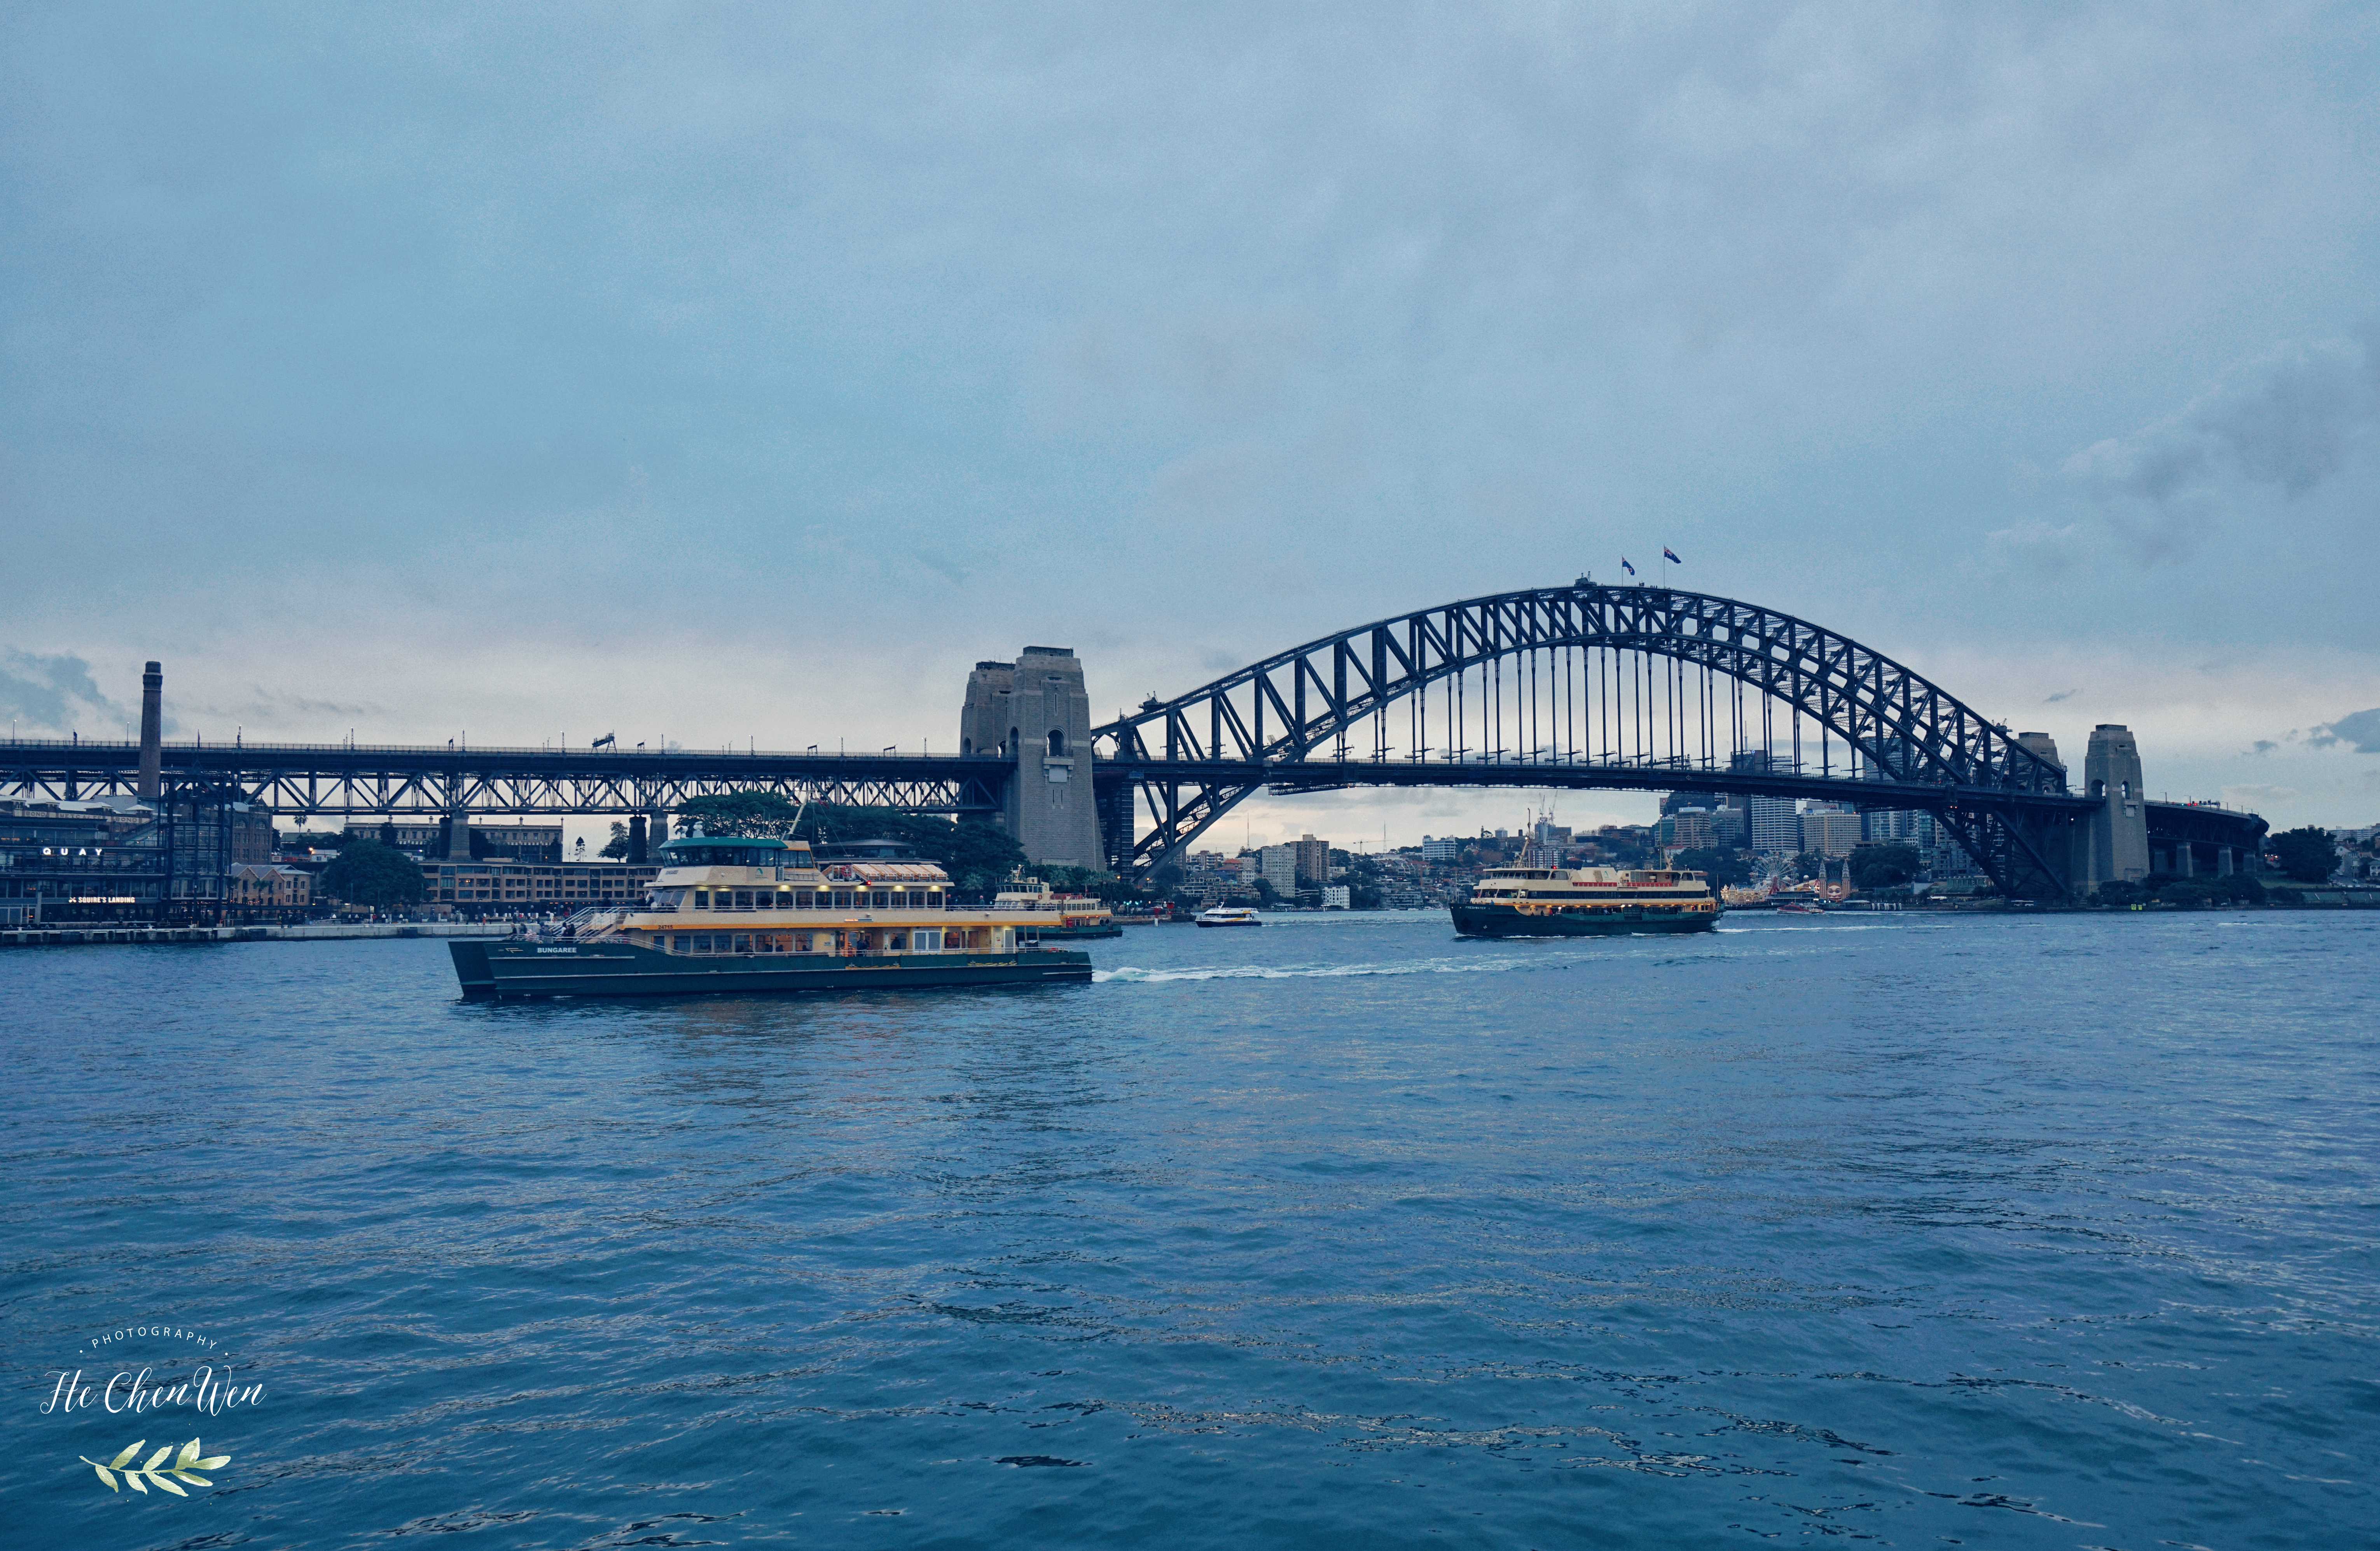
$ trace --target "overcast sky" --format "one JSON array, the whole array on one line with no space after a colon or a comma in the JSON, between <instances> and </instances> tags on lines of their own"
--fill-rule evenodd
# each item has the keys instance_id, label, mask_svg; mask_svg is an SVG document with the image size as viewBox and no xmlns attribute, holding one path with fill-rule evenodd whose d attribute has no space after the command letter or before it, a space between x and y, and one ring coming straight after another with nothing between
<instances>
[{"instance_id":1,"label":"overcast sky","mask_svg":"<svg viewBox=\"0 0 2380 1551\"><path fill-rule=\"evenodd\" d=\"M952 746L967 666L1034 642L1078 648L1100 714L1366 619L1678 550L1681 583L1784 608L1848 632L2077 756L2094 722L2134 727L2153 790L2242 801L2284 824L2380 820L2380 15L2368 6L9 6L0 36L0 700L21 730L119 731L144 657L164 658L176 729L255 739L733 740ZM1393 838L1517 819L1523 798L1417 795L1269 804L1249 830ZM1581 793L1564 817L1632 816L1649 802Z\"/></svg>"}]
</instances>

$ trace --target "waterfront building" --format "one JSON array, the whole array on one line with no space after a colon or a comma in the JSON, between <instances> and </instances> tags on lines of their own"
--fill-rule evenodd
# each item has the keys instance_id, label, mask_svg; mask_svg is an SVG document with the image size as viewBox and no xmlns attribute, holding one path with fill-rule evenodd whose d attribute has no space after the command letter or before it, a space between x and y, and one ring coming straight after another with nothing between
<instances>
[{"instance_id":1,"label":"waterfront building","mask_svg":"<svg viewBox=\"0 0 2380 1551\"><path fill-rule=\"evenodd\" d=\"M1297 848L1292 844L1262 848L1257 853L1257 876L1270 886L1275 895L1284 899L1294 898L1299 887Z\"/></svg>"},{"instance_id":2,"label":"waterfront building","mask_svg":"<svg viewBox=\"0 0 2380 1551\"><path fill-rule=\"evenodd\" d=\"M1309 833L1292 844L1294 854L1296 884L1301 888L1320 888L1330 882L1329 843L1318 839Z\"/></svg>"},{"instance_id":3,"label":"waterfront building","mask_svg":"<svg viewBox=\"0 0 2380 1551\"><path fill-rule=\"evenodd\" d=\"M529 863L490 861L463 861L434 859L422 862L426 905L450 907L465 914L552 910L571 910L594 906L628 904L641 899L645 886L659 873L659 865L613 861Z\"/></svg>"},{"instance_id":4,"label":"waterfront building","mask_svg":"<svg viewBox=\"0 0 2380 1551\"><path fill-rule=\"evenodd\" d=\"M246 914L269 913L301 917L311 906L313 875L305 869L274 863L237 862L227 872L225 901L234 910Z\"/></svg>"},{"instance_id":5,"label":"waterfront building","mask_svg":"<svg viewBox=\"0 0 2380 1551\"><path fill-rule=\"evenodd\" d=\"M466 844L460 849L472 858L529 862L563 861L564 829L562 823L530 823L525 820L497 824L471 824L466 818ZM451 820L413 820L350 825L347 834L386 845L419 858L443 858L453 854Z\"/></svg>"},{"instance_id":6,"label":"waterfront building","mask_svg":"<svg viewBox=\"0 0 2380 1551\"><path fill-rule=\"evenodd\" d=\"M1420 849L1420 859L1426 864L1451 865L1460 862L1462 841L1452 837L1439 838L1424 836Z\"/></svg>"},{"instance_id":7,"label":"waterfront building","mask_svg":"<svg viewBox=\"0 0 2380 1551\"><path fill-rule=\"evenodd\" d=\"M1328 885L1319 890L1321 908L1325 910L1350 910L1352 906L1352 888L1347 885Z\"/></svg>"},{"instance_id":8,"label":"waterfront building","mask_svg":"<svg viewBox=\"0 0 2380 1551\"><path fill-rule=\"evenodd\" d=\"M53 922L152 922L164 917L169 885L169 860L153 810L135 805L10 800L0 800L0 927L17 928Z\"/></svg>"}]
</instances>

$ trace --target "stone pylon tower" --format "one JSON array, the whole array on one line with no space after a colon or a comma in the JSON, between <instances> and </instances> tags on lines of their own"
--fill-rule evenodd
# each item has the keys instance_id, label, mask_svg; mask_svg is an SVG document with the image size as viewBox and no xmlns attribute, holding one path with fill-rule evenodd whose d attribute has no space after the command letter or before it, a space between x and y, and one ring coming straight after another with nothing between
<instances>
[{"instance_id":1,"label":"stone pylon tower","mask_svg":"<svg viewBox=\"0 0 2380 1551\"><path fill-rule=\"evenodd\" d=\"M2136 882L2148 876L2150 864L2142 766L2135 740L2126 726L2101 724L2091 734L2086 752L2084 794L2100 801L2101 806L2091 812L2083 892L2095 891L2101 884L2113 881Z\"/></svg>"},{"instance_id":2,"label":"stone pylon tower","mask_svg":"<svg viewBox=\"0 0 2380 1551\"><path fill-rule=\"evenodd\" d=\"M1095 804L1090 751L1090 712L1082 667L1072 649L1028 646L1014 663L978 662L970 675L962 713L961 752L999 755L1014 763L1002 821L1032 861L1100 870L1106 866Z\"/></svg>"}]
</instances>

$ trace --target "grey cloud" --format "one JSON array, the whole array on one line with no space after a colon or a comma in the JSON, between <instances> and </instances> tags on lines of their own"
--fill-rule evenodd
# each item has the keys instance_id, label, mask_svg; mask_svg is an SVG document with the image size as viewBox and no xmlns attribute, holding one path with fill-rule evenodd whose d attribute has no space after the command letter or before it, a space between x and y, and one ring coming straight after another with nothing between
<instances>
[{"instance_id":1,"label":"grey cloud","mask_svg":"<svg viewBox=\"0 0 2380 1551\"><path fill-rule=\"evenodd\" d=\"M234 720L261 726L334 716L370 718L387 714L387 707L374 702L353 702L310 697L272 690L261 685L250 686L251 699L237 704L193 703L184 706L185 711L202 716Z\"/></svg>"},{"instance_id":2,"label":"grey cloud","mask_svg":"<svg viewBox=\"0 0 2380 1551\"><path fill-rule=\"evenodd\" d=\"M2046 698L2043 703L2047 704L2053 704L2064 702L2071 698L2078 693L2079 690L2070 690L2054 693Z\"/></svg>"},{"instance_id":3,"label":"grey cloud","mask_svg":"<svg viewBox=\"0 0 2380 1551\"><path fill-rule=\"evenodd\" d=\"M2362 753L2380 753L2380 707L2358 712L2343 717L2333 723L2314 727L2308 735L2308 742L2314 747L2330 747L2344 743Z\"/></svg>"},{"instance_id":4,"label":"grey cloud","mask_svg":"<svg viewBox=\"0 0 2380 1551\"><path fill-rule=\"evenodd\" d=\"M64 732L79 725L103 724L111 733L128 718L128 711L99 690L88 661L69 653L43 656L11 648L0 654L0 712L22 723L25 732Z\"/></svg>"},{"instance_id":5,"label":"grey cloud","mask_svg":"<svg viewBox=\"0 0 2380 1551\"><path fill-rule=\"evenodd\" d=\"M2279 747L2278 743L2270 739L2256 739L2252 747L2253 753L2264 754L2271 752Z\"/></svg>"},{"instance_id":6,"label":"grey cloud","mask_svg":"<svg viewBox=\"0 0 2380 1551\"><path fill-rule=\"evenodd\" d=\"M2302 497L2333 480L2380 428L2380 352L2365 341L2338 338L2290 345L2239 367L2178 413L2127 436L2100 441L2067 458L2063 472L2095 501L2143 562L2177 558L2193 546L2216 519L2225 494L2242 488L2277 491L2287 498Z\"/></svg>"}]
</instances>

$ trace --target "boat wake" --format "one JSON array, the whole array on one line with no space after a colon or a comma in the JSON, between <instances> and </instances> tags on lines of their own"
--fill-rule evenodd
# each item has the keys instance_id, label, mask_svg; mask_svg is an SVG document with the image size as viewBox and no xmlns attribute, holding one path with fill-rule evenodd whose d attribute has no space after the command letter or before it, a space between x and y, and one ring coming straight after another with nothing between
<instances>
[{"instance_id":1,"label":"boat wake","mask_svg":"<svg viewBox=\"0 0 2380 1551\"><path fill-rule=\"evenodd\" d=\"M1432 959L1328 966L1282 967L1238 965L1152 970L1128 966L1093 971L1094 983L1148 983L1245 979L1343 978L1428 974L1490 973L1566 967L1562 964L1505 957L1501 959Z\"/></svg>"}]
</instances>

